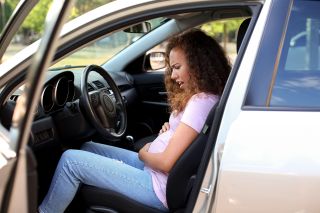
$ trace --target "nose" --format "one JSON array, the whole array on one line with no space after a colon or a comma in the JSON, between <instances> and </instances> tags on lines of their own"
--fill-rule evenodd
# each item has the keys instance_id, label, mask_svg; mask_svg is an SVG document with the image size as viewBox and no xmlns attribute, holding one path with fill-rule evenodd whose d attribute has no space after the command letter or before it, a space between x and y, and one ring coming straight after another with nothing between
<instances>
[{"instance_id":1,"label":"nose","mask_svg":"<svg viewBox=\"0 0 320 213\"><path fill-rule=\"evenodd\" d=\"M177 75L174 69L172 69L171 79L173 79L173 80L177 78Z\"/></svg>"}]
</instances>

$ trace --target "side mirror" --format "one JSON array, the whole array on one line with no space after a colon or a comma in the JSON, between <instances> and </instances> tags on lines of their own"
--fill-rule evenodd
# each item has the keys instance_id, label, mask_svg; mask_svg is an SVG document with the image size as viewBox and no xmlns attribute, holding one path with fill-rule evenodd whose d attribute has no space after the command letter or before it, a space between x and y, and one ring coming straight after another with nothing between
<instances>
[{"instance_id":1,"label":"side mirror","mask_svg":"<svg viewBox=\"0 0 320 213\"><path fill-rule=\"evenodd\" d=\"M151 31L151 24L148 22L143 22L138 24L137 24L129 27L125 29L124 28L124 32L129 33L147 33Z\"/></svg>"},{"instance_id":2,"label":"side mirror","mask_svg":"<svg viewBox=\"0 0 320 213\"><path fill-rule=\"evenodd\" d=\"M150 71L158 70L162 69L166 67L165 58L165 53L163 52L150 52L145 56L144 63L144 70L152 70Z\"/></svg>"}]
</instances>

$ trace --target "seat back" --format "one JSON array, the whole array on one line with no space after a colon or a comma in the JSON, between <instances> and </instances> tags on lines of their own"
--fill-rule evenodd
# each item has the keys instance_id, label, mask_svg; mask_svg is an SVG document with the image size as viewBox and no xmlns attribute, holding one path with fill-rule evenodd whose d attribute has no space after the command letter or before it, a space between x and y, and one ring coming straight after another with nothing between
<instances>
[{"instance_id":1,"label":"seat back","mask_svg":"<svg viewBox=\"0 0 320 213\"><path fill-rule=\"evenodd\" d=\"M212 108L209 113L206 120L205 124L202 130L197 137L179 158L171 170L169 176L168 175L166 194L167 202L169 209L173 211L181 209L185 207L187 200L193 186L193 184L196 178L197 171L201 161L203 154L208 138L210 128L213 121L214 116L217 102Z\"/></svg>"}]
</instances>

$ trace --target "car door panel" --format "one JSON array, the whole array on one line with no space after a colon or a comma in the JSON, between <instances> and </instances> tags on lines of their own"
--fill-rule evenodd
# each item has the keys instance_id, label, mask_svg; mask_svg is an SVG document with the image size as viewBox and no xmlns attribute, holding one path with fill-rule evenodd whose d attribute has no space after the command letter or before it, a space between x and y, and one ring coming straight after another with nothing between
<instances>
[{"instance_id":1,"label":"car door panel","mask_svg":"<svg viewBox=\"0 0 320 213\"><path fill-rule=\"evenodd\" d=\"M0 207L0 211L3 207L3 202L6 189L13 167L15 163L15 158L7 161L6 163L3 158L3 156L0 156L0 164L3 164L0 167L1 170L0 175L0 202L1 200ZM4 161L5 162L5 165L3 165Z\"/></svg>"},{"instance_id":2,"label":"car door panel","mask_svg":"<svg viewBox=\"0 0 320 213\"><path fill-rule=\"evenodd\" d=\"M137 130L139 133L137 136L138 138L152 134L157 133L164 122L168 121L169 117L169 110L167 102L167 95L164 83L164 71L156 71L154 72L147 72L140 74L133 75L135 86L139 97L139 101L138 106L134 108L136 116L134 119L136 123L135 127L142 128Z\"/></svg>"}]
</instances>

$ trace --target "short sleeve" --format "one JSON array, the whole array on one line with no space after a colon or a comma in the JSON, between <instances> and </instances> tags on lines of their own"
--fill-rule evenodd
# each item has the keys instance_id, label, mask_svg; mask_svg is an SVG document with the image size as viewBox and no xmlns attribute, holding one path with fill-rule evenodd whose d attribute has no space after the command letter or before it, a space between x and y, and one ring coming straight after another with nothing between
<instances>
[{"instance_id":1,"label":"short sleeve","mask_svg":"<svg viewBox=\"0 0 320 213\"><path fill-rule=\"evenodd\" d=\"M187 104L180 121L189 126L199 133L203 127L207 117L211 109L218 101L219 97L214 95L195 94L197 95L192 96Z\"/></svg>"}]
</instances>

